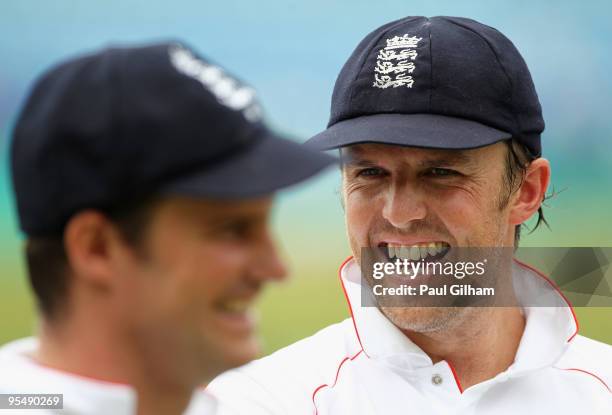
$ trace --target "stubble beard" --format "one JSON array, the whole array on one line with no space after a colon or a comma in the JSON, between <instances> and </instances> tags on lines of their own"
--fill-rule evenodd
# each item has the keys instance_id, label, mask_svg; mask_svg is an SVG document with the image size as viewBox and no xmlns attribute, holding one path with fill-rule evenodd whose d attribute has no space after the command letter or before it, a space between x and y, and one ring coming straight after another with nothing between
<instances>
[{"instance_id":1,"label":"stubble beard","mask_svg":"<svg viewBox=\"0 0 612 415\"><path fill-rule=\"evenodd\" d=\"M381 312L390 322L403 331L409 331L419 333L425 333L446 332L458 327L477 315L482 309L478 307L435 307L401 306L391 307L378 305L378 307ZM504 234L501 228L495 228L495 235L490 235L489 241L484 245L489 245L489 247L500 247L504 245ZM361 263L360 252L353 249L354 255L359 264ZM479 246L473 241L467 241L467 246ZM352 239L348 229L348 222L347 224L347 233L350 241ZM357 246L353 239L351 245Z\"/></svg>"}]
</instances>

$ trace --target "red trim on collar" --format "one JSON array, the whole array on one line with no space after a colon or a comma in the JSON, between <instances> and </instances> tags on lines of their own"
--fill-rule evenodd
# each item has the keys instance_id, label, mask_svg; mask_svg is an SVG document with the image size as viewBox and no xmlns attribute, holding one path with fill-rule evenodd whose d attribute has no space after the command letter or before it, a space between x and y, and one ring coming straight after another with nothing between
<instances>
[{"instance_id":1,"label":"red trim on collar","mask_svg":"<svg viewBox=\"0 0 612 415\"><path fill-rule=\"evenodd\" d=\"M463 394L463 389L461 385L458 377L456 372L454 368L451 364L450 362L446 361L452 373L458 388L461 394Z\"/></svg>"},{"instance_id":2,"label":"red trim on collar","mask_svg":"<svg viewBox=\"0 0 612 415\"><path fill-rule=\"evenodd\" d=\"M532 266L525 263L515 258L513 258L516 263L532 271L549 283L557 292L563 299L567 304L572 314L575 324L576 328L574 333L570 336L566 342L572 341L578 333L579 329L579 323L572 305L571 303L557 286L550 278L545 275L540 271Z\"/></svg>"},{"instance_id":3,"label":"red trim on collar","mask_svg":"<svg viewBox=\"0 0 612 415\"><path fill-rule=\"evenodd\" d=\"M349 256L340 266L338 271L338 275L344 295L349 308L350 315L352 320L357 339L361 348L365 355L369 358L369 356L363 347L357 327L355 320L353 311L352 306L347 293L342 277L342 270L349 261L353 259L353 256Z\"/></svg>"}]
</instances>

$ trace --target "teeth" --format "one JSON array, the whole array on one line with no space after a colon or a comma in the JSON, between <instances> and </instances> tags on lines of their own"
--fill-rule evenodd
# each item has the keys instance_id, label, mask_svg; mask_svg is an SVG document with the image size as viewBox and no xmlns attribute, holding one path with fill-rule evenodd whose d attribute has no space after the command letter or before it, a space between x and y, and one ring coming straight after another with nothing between
<instances>
[{"instance_id":1,"label":"teeth","mask_svg":"<svg viewBox=\"0 0 612 415\"><path fill-rule=\"evenodd\" d=\"M433 242L426 245L405 246L387 245L387 251L390 259L399 258L414 261L427 258L429 256L434 256L445 250L448 246L446 244L439 242Z\"/></svg>"},{"instance_id":2,"label":"teeth","mask_svg":"<svg viewBox=\"0 0 612 415\"><path fill-rule=\"evenodd\" d=\"M240 300L230 300L232 301L227 301L221 304L221 308L226 311L233 313L243 313L249 310L250 305L250 301Z\"/></svg>"},{"instance_id":3,"label":"teeth","mask_svg":"<svg viewBox=\"0 0 612 415\"><path fill-rule=\"evenodd\" d=\"M427 246L419 246L420 256L420 258L426 258L428 255L428 251Z\"/></svg>"},{"instance_id":4,"label":"teeth","mask_svg":"<svg viewBox=\"0 0 612 415\"><path fill-rule=\"evenodd\" d=\"M414 246L410 248L410 259L413 260L419 260L420 258L420 251L418 247L416 246Z\"/></svg>"}]
</instances>

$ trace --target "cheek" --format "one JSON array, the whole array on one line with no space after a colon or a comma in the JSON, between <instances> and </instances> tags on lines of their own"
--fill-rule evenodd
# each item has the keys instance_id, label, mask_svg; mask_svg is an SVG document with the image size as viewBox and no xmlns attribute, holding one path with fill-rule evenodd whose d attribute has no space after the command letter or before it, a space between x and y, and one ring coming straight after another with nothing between
<instances>
[{"instance_id":1,"label":"cheek","mask_svg":"<svg viewBox=\"0 0 612 415\"><path fill-rule=\"evenodd\" d=\"M430 209L434 211L439 217L444 218L448 223L450 229L452 227L461 229L465 228L465 224L473 220L475 216L482 212L483 207L481 201L473 195L461 190L456 190L452 191L447 191L440 195L435 195L429 203Z\"/></svg>"},{"instance_id":2,"label":"cheek","mask_svg":"<svg viewBox=\"0 0 612 415\"><path fill-rule=\"evenodd\" d=\"M146 257L134 262L126 276L125 286L117 292L128 293L121 301L127 314L136 325L162 324L165 320L170 329L188 331L201 326L213 315L215 303L231 292L239 283L241 277L244 273L245 256L241 250L186 235L176 238L167 233L164 238L154 242Z\"/></svg>"},{"instance_id":3,"label":"cheek","mask_svg":"<svg viewBox=\"0 0 612 415\"><path fill-rule=\"evenodd\" d=\"M501 213L498 207L498 189L481 188L476 191L470 191L466 189L458 189L448 190L432 198L429 205L434 215L443 222L445 227L460 245L470 245L487 244L489 237L496 233L499 226Z\"/></svg>"},{"instance_id":4,"label":"cheek","mask_svg":"<svg viewBox=\"0 0 612 415\"><path fill-rule=\"evenodd\" d=\"M178 309L201 311L210 307L221 297L231 291L234 286L239 283L240 276L243 275L244 257L240 251L224 245L194 240L188 241L177 242L160 256L157 262L159 277L164 283L159 287L167 293L161 293L168 296L169 306Z\"/></svg>"},{"instance_id":5,"label":"cheek","mask_svg":"<svg viewBox=\"0 0 612 415\"><path fill-rule=\"evenodd\" d=\"M372 199L365 198L361 193L355 192L347 196L345 200L345 223L350 243L354 254L362 247L368 246L368 237L371 225L376 215L376 205Z\"/></svg>"}]
</instances>

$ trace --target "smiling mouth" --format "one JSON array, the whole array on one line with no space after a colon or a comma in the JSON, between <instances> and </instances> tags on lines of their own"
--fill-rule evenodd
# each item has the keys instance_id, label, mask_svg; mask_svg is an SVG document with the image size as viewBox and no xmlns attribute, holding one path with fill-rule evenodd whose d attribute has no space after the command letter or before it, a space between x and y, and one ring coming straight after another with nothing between
<instances>
[{"instance_id":1,"label":"smiling mouth","mask_svg":"<svg viewBox=\"0 0 612 415\"><path fill-rule=\"evenodd\" d=\"M450 250L450 244L440 241L438 242L433 242L408 246L392 244L384 242L378 245L379 250L388 261L394 261L397 259L411 261L424 261L431 262L440 261Z\"/></svg>"},{"instance_id":2,"label":"smiling mouth","mask_svg":"<svg viewBox=\"0 0 612 415\"><path fill-rule=\"evenodd\" d=\"M217 305L217 309L222 312L230 314L235 314L239 315L249 312L252 306L252 301L248 300L227 300L222 302Z\"/></svg>"},{"instance_id":3,"label":"smiling mouth","mask_svg":"<svg viewBox=\"0 0 612 415\"><path fill-rule=\"evenodd\" d=\"M245 335L251 335L255 328L257 319L255 311L253 298L245 299L234 298L218 302L215 307L219 326L224 331L228 331L236 334Z\"/></svg>"}]
</instances>

